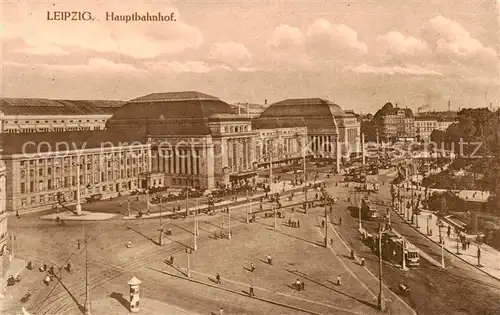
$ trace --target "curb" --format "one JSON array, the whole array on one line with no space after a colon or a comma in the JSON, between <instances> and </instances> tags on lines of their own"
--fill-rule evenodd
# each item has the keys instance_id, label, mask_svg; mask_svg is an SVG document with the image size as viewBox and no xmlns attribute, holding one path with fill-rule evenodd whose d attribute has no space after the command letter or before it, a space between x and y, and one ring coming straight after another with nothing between
<instances>
[{"instance_id":1,"label":"curb","mask_svg":"<svg viewBox=\"0 0 500 315\"><path fill-rule=\"evenodd\" d=\"M500 282L500 278L497 277L492 275L486 271L480 268L476 265L471 263L468 261L457 255L453 252L448 249L448 248L444 247L444 249L455 257L460 259L461 260L471 266L494 279ZM405 223L425 237L429 240L433 242L435 244L440 246L442 245L430 238L425 234L415 227L404 218L394 209L393 210Z\"/></svg>"}]
</instances>

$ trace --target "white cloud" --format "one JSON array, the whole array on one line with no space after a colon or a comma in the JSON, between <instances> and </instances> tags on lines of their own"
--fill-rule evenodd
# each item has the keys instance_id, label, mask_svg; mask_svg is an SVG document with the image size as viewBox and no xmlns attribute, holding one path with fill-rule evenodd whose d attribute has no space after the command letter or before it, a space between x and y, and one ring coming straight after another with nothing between
<instances>
[{"instance_id":1,"label":"white cloud","mask_svg":"<svg viewBox=\"0 0 500 315\"><path fill-rule=\"evenodd\" d=\"M118 3L91 3L84 9L93 12L95 20L91 21L48 21L33 13L33 7L29 5L21 5L2 6L4 22L0 35L2 39L22 39L30 48L20 50L28 53L37 52L51 53L46 47L51 47L53 53L58 54L67 48L78 48L103 53L113 52L141 59L152 58L164 54L177 54L189 49L196 49L203 43L203 36L199 29L180 20L173 22L145 22L125 23L106 21L105 11L127 14L129 12L174 12L179 20L179 13L174 7L162 4L161 8L153 3L146 4L142 3ZM74 3L70 4L65 3L64 8L68 11L82 11L81 7ZM35 12L46 12L41 8Z\"/></svg>"},{"instance_id":2,"label":"white cloud","mask_svg":"<svg viewBox=\"0 0 500 315\"><path fill-rule=\"evenodd\" d=\"M51 70L60 72L71 73L92 72L106 74L106 73L129 72L143 72L146 70L139 69L130 64L118 63L106 59L100 58L93 58L88 61L88 63L84 64L65 65L61 64L25 64L17 62L4 62L3 65L7 66L29 68L35 69L46 70Z\"/></svg>"},{"instance_id":3,"label":"white cloud","mask_svg":"<svg viewBox=\"0 0 500 315\"><path fill-rule=\"evenodd\" d=\"M360 53L366 53L368 50L366 43L358 39L358 33L351 28L343 24L332 24L328 21L323 19L318 19L309 26L306 33L309 41L314 45L318 47L322 47L326 50L329 50L333 46L340 50L349 49L352 51Z\"/></svg>"},{"instance_id":4,"label":"white cloud","mask_svg":"<svg viewBox=\"0 0 500 315\"><path fill-rule=\"evenodd\" d=\"M383 66L379 67L363 64L353 68L344 68L356 73L365 74L370 74L393 75L403 75L426 76L443 76L443 74L437 71L423 68L418 66L410 65L404 67L396 66Z\"/></svg>"},{"instance_id":5,"label":"white cloud","mask_svg":"<svg viewBox=\"0 0 500 315\"><path fill-rule=\"evenodd\" d=\"M244 44L230 41L224 42L217 42L213 44L210 50L209 54L209 58L214 61L236 68L244 66L251 60L252 56Z\"/></svg>"},{"instance_id":6,"label":"white cloud","mask_svg":"<svg viewBox=\"0 0 500 315\"><path fill-rule=\"evenodd\" d=\"M426 43L423 41L414 37L410 36L407 37L401 33L396 31L391 31L384 35L380 35L377 37L377 41L380 46L387 51L395 55L406 55L415 56L430 53L429 49Z\"/></svg>"},{"instance_id":7,"label":"white cloud","mask_svg":"<svg viewBox=\"0 0 500 315\"><path fill-rule=\"evenodd\" d=\"M449 58L460 60L471 60L481 58L481 62L489 61L498 62L498 57L497 53L493 48L484 46L480 41L472 37L470 33L461 25L457 22L442 16L436 16L430 20L423 28L423 34L432 45L436 53Z\"/></svg>"},{"instance_id":8,"label":"white cloud","mask_svg":"<svg viewBox=\"0 0 500 315\"><path fill-rule=\"evenodd\" d=\"M288 47L303 44L304 36L302 32L299 28L287 25L280 25L274 29L273 34L271 39L268 43L272 46L279 48Z\"/></svg>"},{"instance_id":9,"label":"white cloud","mask_svg":"<svg viewBox=\"0 0 500 315\"><path fill-rule=\"evenodd\" d=\"M69 55L69 52L57 46L49 45L41 45L37 47L30 47L22 48L14 50L14 52L27 54L30 55L60 55L58 56L65 55Z\"/></svg>"},{"instance_id":10,"label":"white cloud","mask_svg":"<svg viewBox=\"0 0 500 315\"><path fill-rule=\"evenodd\" d=\"M232 70L228 67L223 65L212 65L202 61L189 61L185 62L175 61L169 61L171 62L148 63L145 65L150 69L158 71L165 71L171 73L208 73L216 71L228 71Z\"/></svg>"},{"instance_id":11,"label":"white cloud","mask_svg":"<svg viewBox=\"0 0 500 315\"><path fill-rule=\"evenodd\" d=\"M237 70L241 72L255 72L260 70L262 70L257 68L243 67L238 67Z\"/></svg>"}]
</instances>

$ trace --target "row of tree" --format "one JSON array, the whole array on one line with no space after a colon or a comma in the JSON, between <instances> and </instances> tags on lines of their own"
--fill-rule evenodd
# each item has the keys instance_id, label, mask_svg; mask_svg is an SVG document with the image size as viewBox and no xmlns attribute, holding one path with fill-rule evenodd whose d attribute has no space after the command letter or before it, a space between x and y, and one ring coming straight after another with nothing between
<instances>
[{"instance_id":1,"label":"row of tree","mask_svg":"<svg viewBox=\"0 0 500 315\"><path fill-rule=\"evenodd\" d=\"M431 135L431 141L441 145L443 147L454 151L458 158L452 163L451 168L457 170L464 170L475 178L481 182L481 186L490 191L491 196L488 202L488 210L492 212L500 212L500 128L500 111L491 111L487 108L480 108L472 109L468 108L458 112L458 123L453 124L445 131L434 130Z\"/></svg>"}]
</instances>

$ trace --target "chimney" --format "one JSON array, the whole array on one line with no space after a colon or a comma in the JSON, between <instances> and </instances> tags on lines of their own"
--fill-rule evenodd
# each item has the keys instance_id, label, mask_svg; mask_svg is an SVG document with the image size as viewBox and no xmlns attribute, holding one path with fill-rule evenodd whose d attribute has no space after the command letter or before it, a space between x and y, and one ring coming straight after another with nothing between
<instances>
[{"instance_id":1,"label":"chimney","mask_svg":"<svg viewBox=\"0 0 500 315\"><path fill-rule=\"evenodd\" d=\"M449 100L448 103L448 111L451 111L451 100Z\"/></svg>"},{"instance_id":2,"label":"chimney","mask_svg":"<svg viewBox=\"0 0 500 315\"><path fill-rule=\"evenodd\" d=\"M241 115L241 110L240 103L237 103L238 111L238 115Z\"/></svg>"},{"instance_id":3,"label":"chimney","mask_svg":"<svg viewBox=\"0 0 500 315\"><path fill-rule=\"evenodd\" d=\"M267 99L265 99L265 101L264 105L267 105Z\"/></svg>"},{"instance_id":4,"label":"chimney","mask_svg":"<svg viewBox=\"0 0 500 315\"><path fill-rule=\"evenodd\" d=\"M246 111L247 115L246 115L248 119L250 117L249 108L249 104L247 101L246 106Z\"/></svg>"}]
</instances>

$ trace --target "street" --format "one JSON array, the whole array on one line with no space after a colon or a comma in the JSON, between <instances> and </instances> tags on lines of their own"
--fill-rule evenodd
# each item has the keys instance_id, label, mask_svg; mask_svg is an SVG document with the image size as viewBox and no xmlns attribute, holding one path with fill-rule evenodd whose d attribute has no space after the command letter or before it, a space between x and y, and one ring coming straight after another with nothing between
<instances>
[{"instance_id":1,"label":"street","mask_svg":"<svg viewBox=\"0 0 500 315\"><path fill-rule=\"evenodd\" d=\"M340 197L329 217L334 231L328 228L328 238L332 238L328 249L324 249L323 207L308 209L306 214L299 205L292 210L287 204L300 203L303 199L303 194L296 194L292 201L282 197L284 218L276 220L278 228L274 227L274 219L258 212L256 223L245 223L246 205L231 207L231 240L215 238L216 233L228 232L229 221L228 214L217 211L216 216L200 215L199 222L198 250L186 254L186 248L193 248L194 216L178 219L162 219L165 229L171 229L172 235L163 235L163 246L158 246L160 219L138 220L122 220L120 216L111 220L92 222L68 222L63 227L51 221L39 220L37 215L33 214L10 220L9 227L16 236L17 255L34 264L34 271L23 271L23 283L28 283L33 297L25 306L33 314L72 314L83 308L85 297L85 255L88 255L88 279L91 301L113 298L126 304L128 287L126 283L133 275L142 280L141 295L146 298L161 301L187 311L204 314L217 311L221 306L230 314L377 314L378 277L378 257L362 243L357 229L359 220L349 212L347 198L353 189L336 184L339 176L327 179L327 193ZM498 282L472 268L452 255L445 254L447 269L443 270L420 257L420 266L405 272L390 262L384 262L385 297L390 314L412 314L405 302L419 314L495 314L500 307L500 286ZM392 226L420 249L436 260L440 260L441 248L428 240L394 214ZM46 286L41 282L44 274L36 270L43 263L56 266L59 281ZM385 184L372 198L373 202L386 204L390 198L389 185ZM349 247L355 250L357 257L363 257L371 273L349 258ZM412 288L409 296L400 295L398 286L402 282ZM363 227L373 234L377 228L375 221L363 221ZM6 312L19 311L20 303L12 298ZM298 292L293 283L298 279L304 282L305 290ZM14 286L12 296L24 294L22 287ZM255 288L256 298L249 298L248 293L250 284ZM300 228L289 227L288 220L300 221ZM318 191L309 190L307 200L313 200ZM73 267L71 273L59 268L66 266L69 261ZM273 256L273 266L265 263L268 254ZM382 217L387 207L381 205L377 207ZM219 273L222 284L216 284L214 279ZM380 181L387 182L388 176L379 175ZM174 256L174 263L170 265L164 262ZM335 284L338 275L342 280L342 286ZM251 263L257 268L254 272L248 270ZM264 203L264 209L270 209L270 203ZM255 212L259 205L251 205ZM85 234L88 241L85 252ZM125 246L130 240L131 248Z\"/></svg>"}]
</instances>

